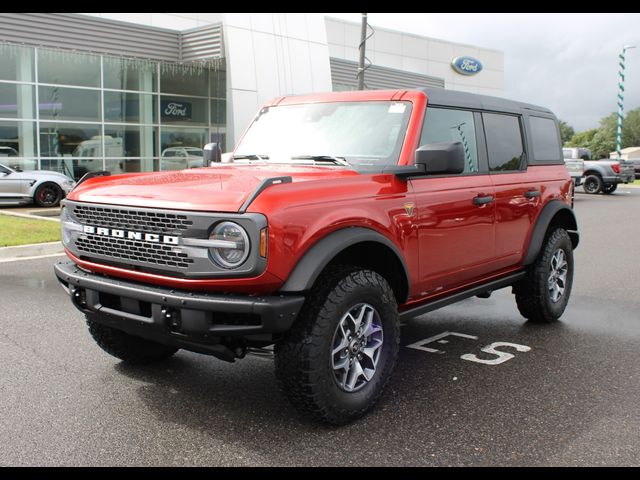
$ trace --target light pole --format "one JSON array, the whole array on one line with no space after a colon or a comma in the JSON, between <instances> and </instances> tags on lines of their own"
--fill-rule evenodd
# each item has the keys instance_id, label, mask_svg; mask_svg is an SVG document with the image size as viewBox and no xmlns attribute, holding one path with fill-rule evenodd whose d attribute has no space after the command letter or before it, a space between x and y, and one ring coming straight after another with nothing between
<instances>
[{"instance_id":1,"label":"light pole","mask_svg":"<svg viewBox=\"0 0 640 480\"><path fill-rule=\"evenodd\" d=\"M620 70L619 68L618 98L617 128L616 135L616 152L619 161L621 158L621 142L623 122L623 112L624 90L624 83L625 77L624 73L625 69L625 51L637 47L630 45L625 45L622 50L619 56L620 61L619 62Z\"/></svg>"},{"instance_id":2,"label":"light pole","mask_svg":"<svg viewBox=\"0 0 640 480\"><path fill-rule=\"evenodd\" d=\"M366 57L365 53L367 34L367 13L362 13L361 30L361 40L359 46L359 61L357 73L358 86L358 90L364 90L364 66Z\"/></svg>"}]
</instances>

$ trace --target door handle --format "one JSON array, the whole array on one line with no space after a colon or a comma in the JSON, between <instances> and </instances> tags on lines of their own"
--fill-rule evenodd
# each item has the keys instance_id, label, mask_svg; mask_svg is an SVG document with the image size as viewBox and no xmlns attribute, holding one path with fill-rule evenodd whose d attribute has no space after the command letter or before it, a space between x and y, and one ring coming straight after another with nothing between
<instances>
[{"instance_id":1,"label":"door handle","mask_svg":"<svg viewBox=\"0 0 640 480\"><path fill-rule=\"evenodd\" d=\"M531 198L540 197L541 193L539 190L532 190L525 192L524 195L527 198Z\"/></svg>"},{"instance_id":2,"label":"door handle","mask_svg":"<svg viewBox=\"0 0 640 480\"><path fill-rule=\"evenodd\" d=\"M474 205L482 205L491 203L494 199L493 195L483 196L478 196L474 197L473 201Z\"/></svg>"}]
</instances>

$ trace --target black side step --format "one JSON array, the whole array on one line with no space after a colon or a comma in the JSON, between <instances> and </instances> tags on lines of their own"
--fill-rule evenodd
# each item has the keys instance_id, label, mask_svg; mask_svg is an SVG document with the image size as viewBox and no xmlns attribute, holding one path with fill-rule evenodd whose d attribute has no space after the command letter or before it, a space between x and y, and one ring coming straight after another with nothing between
<instances>
[{"instance_id":1,"label":"black side step","mask_svg":"<svg viewBox=\"0 0 640 480\"><path fill-rule=\"evenodd\" d=\"M444 297L405 311L401 312L399 316L402 322L409 319L438 309L457 302L483 293L489 290L496 290L507 287L512 285L524 277L526 272L521 271L516 273L476 286L464 291L455 293L451 295Z\"/></svg>"}]
</instances>

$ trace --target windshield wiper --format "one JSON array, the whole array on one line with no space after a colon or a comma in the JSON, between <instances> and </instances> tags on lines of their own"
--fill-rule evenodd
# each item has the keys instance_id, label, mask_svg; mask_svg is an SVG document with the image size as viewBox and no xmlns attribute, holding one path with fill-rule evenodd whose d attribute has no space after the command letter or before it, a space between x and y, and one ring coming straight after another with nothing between
<instances>
[{"instance_id":1,"label":"windshield wiper","mask_svg":"<svg viewBox=\"0 0 640 480\"><path fill-rule=\"evenodd\" d=\"M244 154L242 155L236 155L232 156L233 160L239 159L256 160L261 160L265 161L269 159L269 155L248 154Z\"/></svg>"},{"instance_id":2,"label":"windshield wiper","mask_svg":"<svg viewBox=\"0 0 640 480\"><path fill-rule=\"evenodd\" d=\"M318 162L329 161L336 164L344 166L349 166L349 164L344 157L337 157L330 155L298 155L290 157L293 159L298 159L313 160L314 162Z\"/></svg>"}]
</instances>

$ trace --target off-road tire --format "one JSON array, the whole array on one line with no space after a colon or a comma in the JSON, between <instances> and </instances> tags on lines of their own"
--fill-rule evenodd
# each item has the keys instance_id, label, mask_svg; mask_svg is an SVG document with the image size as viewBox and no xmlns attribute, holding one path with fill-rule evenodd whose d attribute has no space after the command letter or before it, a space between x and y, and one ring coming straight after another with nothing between
<instances>
[{"instance_id":1,"label":"off-road tire","mask_svg":"<svg viewBox=\"0 0 640 480\"><path fill-rule=\"evenodd\" d=\"M603 182L600 176L595 174L587 176L584 181L583 186L585 193L592 194L597 194L601 192L603 188Z\"/></svg>"},{"instance_id":2,"label":"off-road tire","mask_svg":"<svg viewBox=\"0 0 640 480\"><path fill-rule=\"evenodd\" d=\"M574 264L572 243L567 231L561 228L557 228L548 232L541 250L535 262L529 268L524 278L514 286L517 306L522 316L535 323L552 323L557 321L564 312L570 296L573 280ZM563 294L556 303L552 301L548 286L549 275L551 268L551 260L556 251L561 248L564 252L568 266L567 277Z\"/></svg>"},{"instance_id":3,"label":"off-road tire","mask_svg":"<svg viewBox=\"0 0 640 480\"><path fill-rule=\"evenodd\" d=\"M36 188L33 199L35 204L39 207L53 207L58 206L63 197L63 193L62 189L58 184L51 182L46 182Z\"/></svg>"},{"instance_id":4,"label":"off-road tire","mask_svg":"<svg viewBox=\"0 0 640 480\"><path fill-rule=\"evenodd\" d=\"M275 362L276 376L279 386L296 409L309 416L324 423L339 425L353 421L368 412L378 400L393 370L398 355L400 335L397 305L394 293L385 279L378 273L353 267L332 267L321 276L314 286L295 323L283 339L275 344ZM381 320L384 338L375 374L361 389L353 392L346 392L338 386L331 363L332 342L338 323L348 310L361 303L365 303L374 307Z\"/></svg>"},{"instance_id":5,"label":"off-road tire","mask_svg":"<svg viewBox=\"0 0 640 480\"><path fill-rule=\"evenodd\" d=\"M618 185L616 184L608 184L603 187L602 192L604 194L610 194L614 193L617 189Z\"/></svg>"},{"instance_id":6,"label":"off-road tire","mask_svg":"<svg viewBox=\"0 0 640 480\"><path fill-rule=\"evenodd\" d=\"M163 360L171 356L179 350L177 348L161 344L144 339L96 322L89 314L86 318L88 329L91 335L96 342L104 351L128 364L137 365L149 364Z\"/></svg>"}]
</instances>

